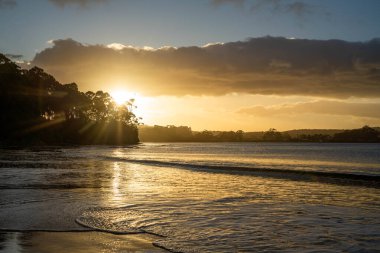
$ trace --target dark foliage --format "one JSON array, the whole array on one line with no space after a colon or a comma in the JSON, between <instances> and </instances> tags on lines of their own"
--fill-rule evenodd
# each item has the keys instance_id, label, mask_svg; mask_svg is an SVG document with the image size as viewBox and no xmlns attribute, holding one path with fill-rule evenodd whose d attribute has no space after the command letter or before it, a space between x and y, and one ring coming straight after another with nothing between
<instances>
[{"instance_id":1,"label":"dark foliage","mask_svg":"<svg viewBox=\"0 0 380 253\"><path fill-rule=\"evenodd\" d=\"M32 144L47 144L51 145L62 144L109 144L116 145L138 143L137 119L132 111L133 105L133 99L122 106L117 106L109 94L101 91L84 93L79 91L76 83L61 84L40 68L34 67L29 70L21 69L4 55L0 54L0 121L0 143L21 145Z\"/></svg>"},{"instance_id":2,"label":"dark foliage","mask_svg":"<svg viewBox=\"0 0 380 253\"><path fill-rule=\"evenodd\" d=\"M156 126L152 127L146 126L142 126L139 131L141 140L151 142L224 142L362 142L366 143L371 142L380 142L380 132L376 129L365 126L363 128L351 130L319 130L321 133L317 133L318 130L311 130L313 131L304 130L299 132L316 132L312 134L299 134L291 136L288 131L284 132L280 132L273 128L270 129L264 132L244 132L240 130L235 132L233 131L210 131L206 130L199 132L192 131L191 128L184 126L179 127L173 126ZM331 132L331 134L324 134L327 132Z\"/></svg>"},{"instance_id":3,"label":"dark foliage","mask_svg":"<svg viewBox=\"0 0 380 253\"><path fill-rule=\"evenodd\" d=\"M172 125L168 126L160 126L156 125L152 127L147 126L143 126L139 128L139 134L141 141L162 142L171 142L192 141L193 137L192 132L190 127L182 126L177 127Z\"/></svg>"},{"instance_id":4,"label":"dark foliage","mask_svg":"<svg viewBox=\"0 0 380 253\"><path fill-rule=\"evenodd\" d=\"M193 137L194 142L195 141L208 142L238 142L243 141L243 131L241 130L235 131L237 132L231 131L221 131L215 132L204 130L205 131L195 133Z\"/></svg>"},{"instance_id":5,"label":"dark foliage","mask_svg":"<svg viewBox=\"0 0 380 253\"><path fill-rule=\"evenodd\" d=\"M332 139L332 141L339 142L367 142L365 143L372 142L380 142L380 132L374 129L367 126L362 127L364 128L359 129L347 130L343 132L335 134Z\"/></svg>"}]
</instances>

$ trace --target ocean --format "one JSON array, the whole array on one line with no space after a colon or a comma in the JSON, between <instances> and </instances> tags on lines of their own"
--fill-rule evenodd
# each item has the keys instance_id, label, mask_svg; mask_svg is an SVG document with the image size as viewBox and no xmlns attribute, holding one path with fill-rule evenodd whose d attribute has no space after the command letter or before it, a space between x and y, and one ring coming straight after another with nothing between
<instances>
[{"instance_id":1,"label":"ocean","mask_svg":"<svg viewBox=\"0 0 380 253\"><path fill-rule=\"evenodd\" d=\"M51 147L16 149L0 149L0 229L2 233L13 232L42 231L63 232L100 231L116 234L142 233L153 235L153 245L174 252L380 252L380 144L294 143L144 143L138 145L123 147L107 146ZM0 253L5 242L0 235Z\"/></svg>"}]
</instances>

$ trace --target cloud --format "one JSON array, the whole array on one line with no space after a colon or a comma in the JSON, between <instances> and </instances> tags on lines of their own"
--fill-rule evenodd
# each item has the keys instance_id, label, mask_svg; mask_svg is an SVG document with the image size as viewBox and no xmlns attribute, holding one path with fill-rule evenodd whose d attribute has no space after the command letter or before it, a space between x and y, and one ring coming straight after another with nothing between
<instances>
[{"instance_id":1,"label":"cloud","mask_svg":"<svg viewBox=\"0 0 380 253\"><path fill-rule=\"evenodd\" d=\"M24 55L16 54L5 54L6 57L13 59L21 59L23 56Z\"/></svg>"},{"instance_id":2,"label":"cloud","mask_svg":"<svg viewBox=\"0 0 380 253\"><path fill-rule=\"evenodd\" d=\"M47 0L49 1L55 5L61 8L65 8L67 6L76 6L82 8L86 8L92 6L90 5L94 5L107 2L109 0Z\"/></svg>"},{"instance_id":3,"label":"cloud","mask_svg":"<svg viewBox=\"0 0 380 253\"><path fill-rule=\"evenodd\" d=\"M238 113L251 115L265 117L272 117L278 115L282 115L309 114L309 113L316 114L332 115L349 116L363 118L369 118L380 119L380 103L361 103L341 101L327 100L320 100L316 101L308 102L289 104L284 104L276 106L256 106L243 108L237 111Z\"/></svg>"},{"instance_id":4,"label":"cloud","mask_svg":"<svg viewBox=\"0 0 380 253\"><path fill-rule=\"evenodd\" d=\"M249 9L253 13L264 10L268 10L274 13L292 14L299 18L303 18L310 14L318 14L331 15L322 8L318 6L307 3L304 1L297 1L275 0L211 0L211 3L216 6L219 6L225 4L230 4L241 7L245 7Z\"/></svg>"},{"instance_id":5,"label":"cloud","mask_svg":"<svg viewBox=\"0 0 380 253\"><path fill-rule=\"evenodd\" d=\"M116 50L121 50L125 48L127 48L129 47L119 43L110 43L112 44L109 44L108 43L107 48L110 48Z\"/></svg>"},{"instance_id":6,"label":"cloud","mask_svg":"<svg viewBox=\"0 0 380 253\"><path fill-rule=\"evenodd\" d=\"M15 7L17 4L18 3L14 0L0 0L0 9L4 9L11 8Z\"/></svg>"},{"instance_id":7,"label":"cloud","mask_svg":"<svg viewBox=\"0 0 380 253\"><path fill-rule=\"evenodd\" d=\"M296 95L345 98L350 97L380 97L380 39L374 39L368 42L349 42L337 40L315 40L263 37L234 42L210 44L205 47L188 47L138 48L115 43L108 45L88 45L69 39L52 41L52 46L37 54L31 63L40 66L63 82L77 82L82 90L91 89L104 89L117 82L127 84L128 88L136 92L152 95L222 95L232 93L241 93L271 95Z\"/></svg>"}]
</instances>

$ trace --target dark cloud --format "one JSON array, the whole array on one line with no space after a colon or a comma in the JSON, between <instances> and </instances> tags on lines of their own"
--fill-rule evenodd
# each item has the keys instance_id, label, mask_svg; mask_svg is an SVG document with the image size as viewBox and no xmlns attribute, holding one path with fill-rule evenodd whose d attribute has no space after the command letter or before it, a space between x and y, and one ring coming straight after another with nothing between
<instances>
[{"instance_id":1,"label":"dark cloud","mask_svg":"<svg viewBox=\"0 0 380 253\"><path fill-rule=\"evenodd\" d=\"M329 13L319 6L314 5L310 4L305 1L298 1L276 0L211 0L211 4L218 6L225 4L232 4L238 6L243 6L247 8L254 13L263 10L268 10L275 13L287 13L295 15L296 17L300 17L304 18L306 16L310 14L315 14L313 13L319 14L330 15Z\"/></svg>"},{"instance_id":2,"label":"dark cloud","mask_svg":"<svg viewBox=\"0 0 380 253\"><path fill-rule=\"evenodd\" d=\"M24 55L14 54L5 54L6 57L13 59L21 59L23 56Z\"/></svg>"},{"instance_id":3,"label":"dark cloud","mask_svg":"<svg viewBox=\"0 0 380 253\"><path fill-rule=\"evenodd\" d=\"M81 8L85 8L90 6L93 5L107 2L109 0L47 0L49 1L57 6L61 8L72 5L72 6L76 6Z\"/></svg>"},{"instance_id":4,"label":"dark cloud","mask_svg":"<svg viewBox=\"0 0 380 253\"><path fill-rule=\"evenodd\" d=\"M238 113L240 113L263 117L271 117L279 115L290 115L310 113L317 114L334 115L349 116L363 118L369 118L380 119L380 103L361 103L341 101L323 100L308 102L301 103L289 104L285 104L277 106L256 106L239 109Z\"/></svg>"},{"instance_id":5,"label":"dark cloud","mask_svg":"<svg viewBox=\"0 0 380 253\"><path fill-rule=\"evenodd\" d=\"M315 40L263 37L221 44L213 44L202 47L183 47L177 48L169 47L153 50L145 50L119 44L107 45L85 45L70 39L53 41L53 48L48 48L37 54L32 63L44 68L63 82L77 81L83 89L102 89L116 80L120 80L128 83L128 88L147 94L156 95L222 95L234 92L238 93L288 95L302 95L324 97L380 97L380 39L375 39L368 42L349 42L338 40Z\"/></svg>"},{"instance_id":6,"label":"dark cloud","mask_svg":"<svg viewBox=\"0 0 380 253\"><path fill-rule=\"evenodd\" d=\"M17 4L18 3L14 0L0 0L0 9L12 8L16 6Z\"/></svg>"}]
</instances>

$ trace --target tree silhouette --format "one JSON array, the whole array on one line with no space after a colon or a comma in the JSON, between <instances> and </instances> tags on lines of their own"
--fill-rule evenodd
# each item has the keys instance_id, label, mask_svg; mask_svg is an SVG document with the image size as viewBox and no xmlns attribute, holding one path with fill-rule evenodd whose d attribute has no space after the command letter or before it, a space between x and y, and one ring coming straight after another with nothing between
<instances>
[{"instance_id":1,"label":"tree silhouette","mask_svg":"<svg viewBox=\"0 0 380 253\"><path fill-rule=\"evenodd\" d=\"M339 133L336 133L333 137L333 141L338 142L380 142L380 133L374 129L368 126L365 126L359 129L347 130L343 132Z\"/></svg>"},{"instance_id":2,"label":"tree silhouette","mask_svg":"<svg viewBox=\"0 0 380 253\"><path fill-rule=\"evenodd\" d=\"M263 138L264 141L282 141L283 139L283 138L282 134L275 129L274 128L270 128L269 130L264 133Z\"/></svg>"},{"instance_id":3,"label":"tree silhouette","mask_svg":"<svg viewBox=\"0 0 380 253\"><path fill-rule=\"evenodd\" d=\"M138 120L132 110L134 101L130 100L127 105L117 106L108 93L101 91L84 93L79 91L77 83L61 84L52 76L46 73L40 68L34 67L29 70L22 70L5 56L0 53L0 117L2 123L0 127L0 142L10 143L40 143L53 144L66 143L89 144L120 144L135 143L139 142L137 128Z\"/></svg>"}]
</instances>

